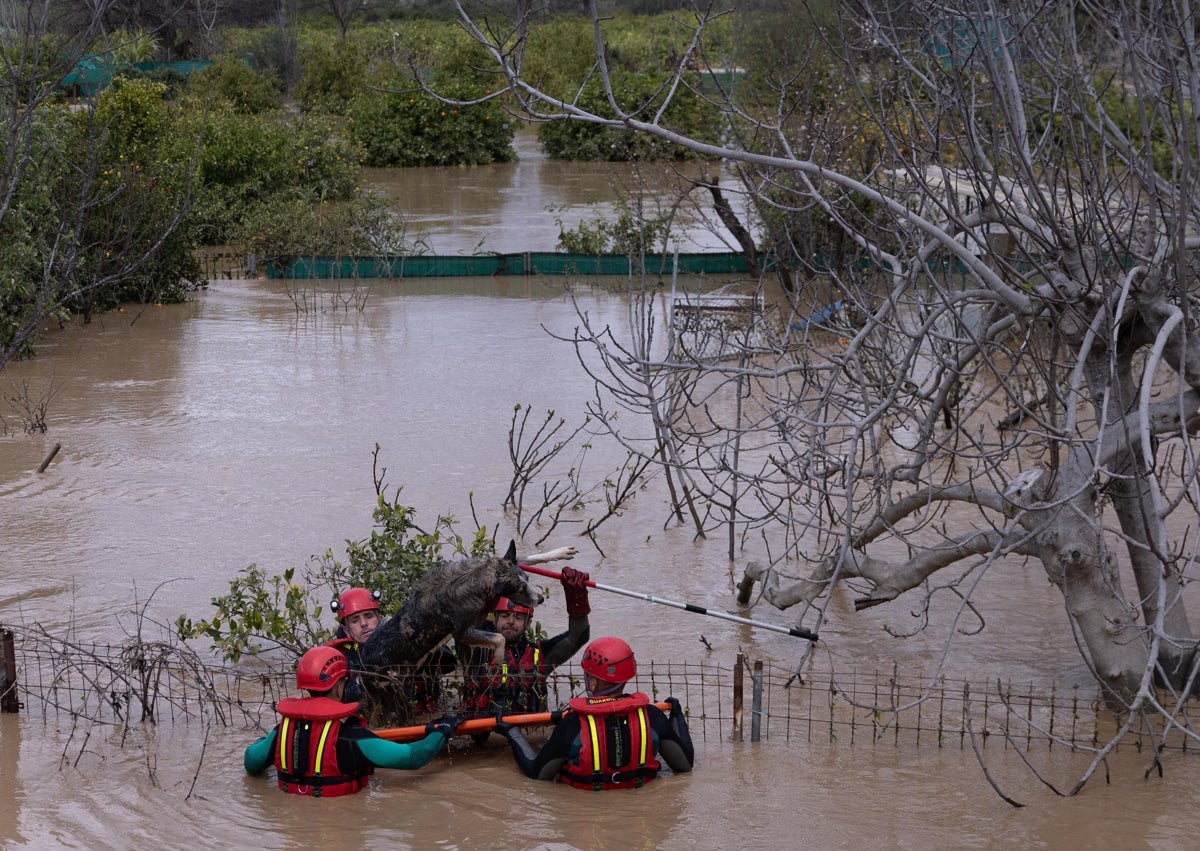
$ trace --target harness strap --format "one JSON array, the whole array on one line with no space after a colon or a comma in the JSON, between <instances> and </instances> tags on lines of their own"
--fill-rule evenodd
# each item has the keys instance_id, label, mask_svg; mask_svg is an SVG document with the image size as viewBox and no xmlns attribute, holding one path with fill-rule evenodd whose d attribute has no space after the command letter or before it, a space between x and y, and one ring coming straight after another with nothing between
<instances>
[{"instance_id":1,"label":"harness strap","mask_svg":"<svg viewBox=\"0 0 1200 851\"><path fill-rule=\"evenodd\" d=\"M570 775L570 780L585 783L591 783L599 790L604 783L619 783L637 780L648 780L656 778L659 773L658 769L653 769L646 766L642 766L631 769L606 773L597 773L589 775L582 775L574 774Z\"/></svg>"},{"instance_id":2,"label":"harness strap","mask_svg":"<svg viewBox=\"0 0 1200 851\"><path fill-rule=\"evenodd\" d=\"M342 783L365 784L366 778L343 776L318 776L298 775L277 771L278 780L282 783L289 783L302 786L323 787Z\"/></svg>"},{"instance_id":3,"label":"harness strap","mask_svg":"<svg viewBox=\"0 0 1200 851\"><path fill-rule=\"evenodd\" d=\"M540 671L540 657L541 653L540 646L534 645L532 648L532 667L527 670L522 667L521 663L525 657L523 655L521 659L514 658L514 663L516 670L516 674L537 675ZM510 671L508 659L508 653L506 653L505 659L500 663L498 680L500 685L504 685L508 683Z\"/></svg>"}]
</instances>

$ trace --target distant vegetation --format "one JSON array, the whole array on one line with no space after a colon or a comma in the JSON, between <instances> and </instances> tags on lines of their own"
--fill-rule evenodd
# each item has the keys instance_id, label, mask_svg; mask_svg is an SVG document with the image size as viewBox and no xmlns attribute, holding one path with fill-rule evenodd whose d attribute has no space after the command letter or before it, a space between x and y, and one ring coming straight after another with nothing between
<instances>
[{"instance_id":1,"label":"distant vegetation","mask_svg":"<svg viewBox=\"0 0 1200 851\"><path fill-rule=\"evenodd\" d=\"M450 17L419 16L387 2L319 4L325 12L280 20L237 8L213 29L186 18L164 27L144 8L140 17L109 0L83 25L86 9L68 3L63 17L30 39L70 38L69 27L81 28L78 45L59 70L43 69L47 81L64 79L87 64L105 68L107 85L92 99L51 84L34 100L24 169L0 175L0 189L11 186L12 205L0 212L0 223L7 238L0 247L0 363L30 353L37 321L110 309L123 301L176 302L205 283L195 252L202 247L234 245L276 258L329 253L392 253L407 250L402 211L389 211L386 200L360 188L363 166L472 165L511 161L517 122L511 93L498 92L479 49ZM618 13L606 24L617 97L624 109L658 110L666 94L662 85L687 48L689 33L674 10L648 15ZM529 30L524 63L554 90L603 114L608 105L594 78L579 92L593 35L589 22L572 12L546 16ZM681 151L616 130L579 123L540 124L539 142L550 157L623 161L677 158ZM715 138L721 132L717 114L700 95L704 81L696 71L693 88L676 92L666 118L686 135ZM712 28L706 56L731 63L735 32L732 18ZM212 61L205 69L185 74L178 63L153 63L165 58ZM448 104L422 91L422 82L462 103ZM62 265L63 239L71 241L71 264ZM8 75L15 86L22 68L10 62Z\"/></svg>"}]
</instances>

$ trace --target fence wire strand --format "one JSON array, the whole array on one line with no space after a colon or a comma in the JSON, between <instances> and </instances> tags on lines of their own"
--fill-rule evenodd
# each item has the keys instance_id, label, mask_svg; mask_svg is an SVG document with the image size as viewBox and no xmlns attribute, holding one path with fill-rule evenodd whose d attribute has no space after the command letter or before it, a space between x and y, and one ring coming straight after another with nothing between
<instances>
[{"instance_id":1,"label":"fence wire strand","mask_svg":"<svg viewBox=\"0 0 1200 851\"><path fill-rule=\"evenodd\" d=\"M766 662L750 676L736 678L734 665L650 660L642 663L632 686L657 701L675 696L684 708L695 740L749 740L756 713L761 741L970 749L970 728L987 748L1049 749L1066 746L1094 747L1112 733L1113 721L1094 689L1042 687L1014 682L971 682L859 670L807 674L803 681L795 678L793 669ZM202 723L208 725L268 728L274 724L274 702L295 692L293 672L283 668L223 666L206 662L184 645L170 642L130 642L122 646L57 640L42 630L14 630L18 688L22 713L61 716L102 725ZM551 675L548 684L549 705L560 708L581 691L581 680L568 664ZM1176 732L1166 737L1165 747L1188 750L1188 736ZM1151 730L1124 739L1136 747L1155 746ZM451 674L443 679L446 694L461 694L461 677ZM761 706L754 706L753 677L761 677ZM1185 710L1177 718L1182 728L1195 729ZM744 694L735 693L740 678Z\"/></svg>"}]
</instances>

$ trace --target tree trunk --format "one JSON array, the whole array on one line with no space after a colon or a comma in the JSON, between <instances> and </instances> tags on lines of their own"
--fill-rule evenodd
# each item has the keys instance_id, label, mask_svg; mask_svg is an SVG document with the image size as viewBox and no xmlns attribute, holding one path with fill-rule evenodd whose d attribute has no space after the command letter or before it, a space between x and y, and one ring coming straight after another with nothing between
<instances>
[{"instance_id":1,"label":"tree trunk","mask_svg":"<svg viewBox=\"0 0 1200 851\"><path fill-rule=\"evenodd\" d=\"M1086 648L1096 679L1104 686L1106 699L1114 711L1124 710L1138 691L1149 659L1145 639L1135 624L1133 613L1122 597L1115 558L1104 549L1095 531L1075 514L1062 511L1042 540L1047 549L1041 558L1049 580L1063 593L1066 611Z\"/></svg>"}]
</instances>

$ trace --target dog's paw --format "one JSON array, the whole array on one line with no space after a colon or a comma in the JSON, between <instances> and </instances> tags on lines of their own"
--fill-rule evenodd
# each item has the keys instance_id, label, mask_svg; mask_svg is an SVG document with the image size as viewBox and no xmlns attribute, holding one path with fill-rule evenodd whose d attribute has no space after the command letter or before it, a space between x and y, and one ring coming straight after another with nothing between
<instances>
[{"instance_id":1,"label":"dog's paw","mask_svg":"<svg viewBox=\"0 0 1200 851\"><path fill-rule=\"evenodd\" d=\"M578 550L572 546L565 546L548 552L535 554L525 559L525 562L532 564L563 560L569 560L574 558L578 554Z\"/></svg>"}]
</instances>

